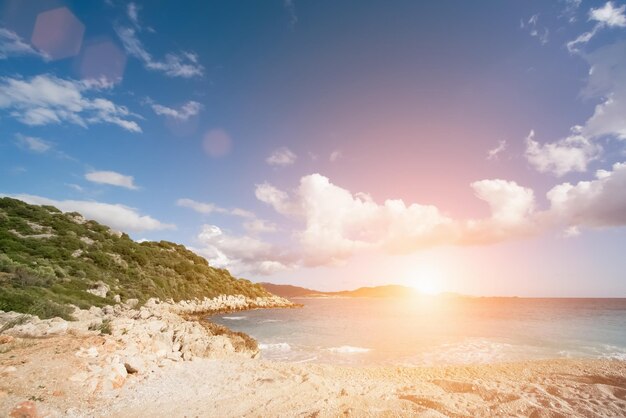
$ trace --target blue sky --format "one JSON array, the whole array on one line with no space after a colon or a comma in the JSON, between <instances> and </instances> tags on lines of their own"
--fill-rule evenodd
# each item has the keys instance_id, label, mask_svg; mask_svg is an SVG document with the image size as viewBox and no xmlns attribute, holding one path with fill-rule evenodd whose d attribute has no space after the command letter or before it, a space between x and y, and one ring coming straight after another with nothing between
<instances>
[{"instance_id":1,"label":"blue sky","mask_svg":"<svg viewBox=\"0 0 626 418\"><path fill-rule=\"evenodd\" d=\"M215 264L251 279L335 289L392 282L474 294L567 296L626 296L623 253L626 242L626 170L623 145L626 134L626 8L621 1L433 2L393 1L262 1L152 2L4 1L0 6L0 193L36 203L52 203L66 210L78 210L137 239L169 240L186 244Z\"/></svg>"}]
</instances>

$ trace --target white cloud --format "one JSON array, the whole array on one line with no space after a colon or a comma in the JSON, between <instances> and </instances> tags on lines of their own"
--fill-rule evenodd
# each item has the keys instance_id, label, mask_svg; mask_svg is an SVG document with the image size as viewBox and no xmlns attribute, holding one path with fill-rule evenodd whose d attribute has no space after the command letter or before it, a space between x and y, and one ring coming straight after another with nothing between
<instances>
[{"instance_id":1,"label":"white cloud","mask_svg":"<svg viewBox=\"0 0 626 418\"><path fill-rule=\"evenodd\" d=\"M286 252L279 247L249 236L233 236L214 226L205 226L199 239L205 245L198 251L220 265L260 274L263 267L284 268L339 264L356 254L374 250L392 254L413 252L424 248L442 245L485 245L507 240L524 238L557 229L562 231L563 236L572 237L580 234L580 228L597 228L613 226L626 226L626 163L614 164L612 171L598 170L595 180L559 184L546 193L550 208L539 210L533 190L503 179L490 179L477 181L471 184L476 197L489 205L490 215L475 219L455 219L443 213L434 205L408 204L398 199L389 199L377 204L368 194L351 192L331 183L329 179L319 174L304 176L295 190L288 193L266 183L257 185L256 194L259 199L299 225L289 234L295 242L289 243L290 252ZM264 232L263 222L248 225L248 234Z\"/></svg>"},{"instance_id":2,"label":"white cloud","mask_svg":"<svg viewBox=\"0 0 626 418\"><path fill-rule=\"evenodd\" d=\"M39 138L33 137L17 134L16 137L20 145L25 147L34 152L39 153L44 153L51 149L52 145L50 143Z\"/></svg>"},{"instance_id":3,"label":"white cloud","mask_svg":"<svg viewBox=\"0 0 626 418\"><path fill-rule=\"evenodd\" d=\"M137 123L128 119L132 115L126 107L117 105L109 100L98 97L87 98L87 94L99 91L106 86L103 82L95 80L83 80L79 81L61 79L51 75L38 75L28 80L5 77L0 78L0 109L8 109L11 115L24 124L35 126L67 122L86 127L90 124L101 123L110 123L132 132L142 132Z\"/></svg>"},{"instance_id":4,"label":"white cloud","mask_svg":"<svg viewBox=\"0 0 626 418\"><path fill-rule=\"evenodd\" d=\"M186 198L183 198L176 201L177 206L189 208L199 213L207 215L214 212L223 213L227 212L227 210L216 205L211 203L205 203Z\"/></svg>"},{"instance_id":5,"label":"white cloud","mask_svg":"<svg viewBox=\"0 0 626 418\"><path fill-rule=\"evenodd\" d=\"M534 140L535 133L532 130L526 139L526 146L525 155L530 164L536 169L541 172L549 172L558 176L562 176L572 171L581 172L586 171L589 163L598 158L601 150L600 146L593 143L584 136L578 133L574 132L568 137L553 143L541 144ZM580 131L579 127L574 131Z\"/></svg>"},{"instance_id":6,"label":"white cloud","mask_svg":"<svg viewBox=\"0 0 626 418\"><path fill-rule=\"evenodd\" d=\"M176 200L177 206L189 208L199 213L207 215L214 213L221 213L247 219L256 219L256 216L253 212L239 208L227 209L212 203L199 202L192 199L184 198Z\"/></svg>"},{"instance_id":7,"label":"white cloud","mask_svg":"<svg viewBox=\"0 0 626 418\"><path fill-rule=\"evenodd\" d=\"M39 51L34 48L28 43L23 40L14 32L8 29L0 27L0 60L6 59L12 56L25 56L30 55L39 57L47 61L49 58L46 54Z\"/></svg>"},{"instance_id":8,"label":"white cloud","mask_svg":"<svg viewBox=\"0 0 626 418\"><path fill-rule=\"evenodd\" d=\"M535 209L535 198L533 190L519 185L515 182L499 179L490 179L475 182L471 184L476 196L488 204L491 211L491 216L486 218L457 221L458 227L458 239L452 244L459 245L483 245L508 240L523 238L540 233L542 226Z\"/></svg>"},{"instance_id":9,"label":"white cloud","mask_svg":"<svg viewBox=\"0 0 626 418\"><path fill-rule=\"evenodd\" d=\"M529 18L527 22L521 21L519 26L523 29L528 28L529 34L533 37L537 38L542 45L547 44L549 37L549 28L541 28L539 25L539 15L535 14Z\"/></svg>"},{"instance_id":10,"label":"white cloud","mask_svg":"<svg viewBox=\"0 0 626 418\"><path fill-rule=\"evenodd\" d=\"M78 212L88 219L93 219L110 227L120 231L129 231L138 232L154 230L175 229L175 225L163 223L147 215L141 215L136 209L120 204L111 204L92 201L66 200L55 200L39 196L24 194L6 196L21 200L30 204L41 205L51 205L56 207L65 212Z\"/></svg>"},{"instance_id":11,"label":"white cloud","mask_svg":"<svg viewBox=\"0 0 626 418\"><path fill-rule=\"evenodd\" d=\"M131 176L125 175L112 171L92 171L85 174L85 179L95 183L112 185L129 189L134 190L139 188L134 184L134 178Z\"/></svg>"},{"instance_id":12,"label":"white cloud","mask_svg":"<svg viewBox=\"0 0 626 418\"><path fill-rule=\"evenodd\" d=\"M139 19L138 14L139 8L134 2L130 2L127 6L127 14L130 20L133 24L134 26L139 27Z\"/></svg>"},{"instance_id":13,"label":"white cloud","mask_svg":"<svg viewBox=\"0 0 626 418\"><path fill-rule=\"evenodd\" d=\"M572 127L572 134L567 138L551 143L540 145L531 137L527 139L526 156L534 167L541 171L548 171L560 175L573 171L586 171L588 163L599 158L603 148L598 144L598 140L605 138L609 139L614 138L621 140L626 140L626 80L626 41L622 40L606 46L600 47L593 51L582 55L590 66L588 82L582 93L585 98L600 98L600 102L595 107L593 114L580 126ZM618 25L621 20L615 17L615 13L608 13L603 18L612 25ZM623 14L624 9L610 9L617 10Z\"/></svg>"},{"instance_id":14,"label":"white cloud","mask_svg":"<svg viewBox=\"0 0 626 418\"><path fill-rule=\"evenodd\" d=\"M626 27L626 17L625 13L626 9L626 5L616 8L613 6L613 2L609 1L603 7L595 9L591 9L589 15L590 20L596 21L609 27Z\"/></svg>"},{"instance_id":15,"label":"white cloud","mask_svg":"<svg viewBox=\"0 0 626 418\"><path fill-rule=\"evenodd\" d=\"M160 72L172 77L192 78L203 75L204 67L198 63L198 57L195 53L186 51L166 54L162 60L155 59L145 48L137 36L134 28L120 26L116 26L115 30L123 45L127 53L141 61L147 69Z\"/></svg>"},{"instance_id":16,"label":"white cloud","mask_svg":"<svg viewBox=\"0 0 626 418\"><path fill-rule=\"evenodd\" d=\"M268 183L261 184L257 184L255 188L255 195L257 199L269 205L280 214L287 215L298 211L298 207L290 201L287 193L276 188Z\"/></svg>"},{"instance_id":17,"label":"white cloud","mask_svg":"<svg viewBox=\"0 0 626 418\"><path fill-rule=\"evenodd\" d=\"M202 108L201 104L195 101L189 101L181 106L179 109L175 109L158 104L154 103L150 103L151 107L156 114L165 116L182 121L186 121L191 117L195 116L199 113Z\"/></svg>"},{"instance_id":18,"label":"white cloud","mask_svg":"<svg viewBox=\"0 0 626 418\"><path fill-rule=\"evenodd\" d=\"M499 158L499 154L501 154L506 148L506 141L504 140L500 140L495 148L488 150L487 155L487 159L490 160L496 160Z\"/></svg>"},{"instance_id":19,"label":"white cloud","mask_svg":"<svg viewBox=\"0 0 626 418\"><path fill-rule=\"evenodd\" d=\"M291 198L286 194L266 184L257 186L256 194L259 199L273 206L279 213L291 215L304 221L304 229L296 233L303 250L303 263L312 265L337 263L349 257L356 251L377 246L385 247L394 252L403 252L421 245L430 240L438 240L446 234L451 220L444 216L433 206L411 205L407 207L401 200L388 200L382 205L376 204L367 194L353 194L346 190L334 185L324 176L317 174L302 177L299 187Z\"/></svg>"},{"instance_id":20,"label":"white cloud","mask_svg":"<svg viewBox=\"0 0 626 418\"><path fill-rule=\"evenodd\" d=\"M596 179L589 181L582 181L575 184L566 183L560 184L551 189L547 194L548 199L551 203L550 214L554 221L569 226L595 228L599 227L626 226L626 163L613 164L612 171L599 170L596 174Z\"/></svg>"},{"instance_id":21,"label":"white cloud","mask_svg":"<svg viewBox=\"0 0 626 418\"><path fill-rule=\"evenodd\" d=\"M294 164L297 158L297 156L292 151L285 147L281 147L273 151L271 155L266 158L267 164L274 166L286 166Z\"/></svg>"},{"instance_id":22,"label":"white cloud","mask_svg":"<svg viewBox=\"0 0 626 418\"><path fill-rule=\"evenodd\" d=\"M532 219L535 212L534 191L504 180L484 180L471 184L477 196L488 203L491 209L491 216L480 220L454 220L432 205L408 204L398 199L389 199L380 204L375 202L368 194L354 193L330 183L329 179L319 174L313 174L301 178L299 187L290 195L267 184L257 185L256 195L262 201L270 205L278 212L301 222L304 227L294 232L300 248L299 262L306 265L338 264L358 252L373 249L381 249L391 253L404 253L438 245L468 245L489 243L529 235L536 229Z\"/></svg>"},{"instance_id":23,"label":"white cloud","mask_svg":"<svg viewBox=\"0 0 626 418\"><path fill-rule=\"evenodd\" d=\"M570 52L577 52L577 46L581 44L587 44L597 33L597 32L606 27L612 28L617 27L626 27L626 17L625 13L626 9L626 5L616 8L614 7L612 2L609 1L602 7L595 9L590 9L589 14L589 20L597 22L591 31L586 32L580 35L574 40L567 43L567 47Z\"/></svg>"},{"instance_id":24,"label":"white cloud","mask_svg":"<svg viewBox=\"0 0 626 418\"><path fill-rule=\"evenodd\" d=\"M492 179L478 181L471 184L477 197L487 202L491 210L491 220L501 225L512 225L516 226L524 223L534 211L535 207L535 200L534 193L531 189L520 186L514 182L500 179Z\"/></svg>"},{"instance_id":25,"label":"white cloud","mask_svg":"<svg viewBox=\"0 0 626 418\"><path fill-rule=\"evenodd\" d=\"M277 226L273 223L266 220L260 219L255 218L244 222L243 226L249 234L255 235L263 233L269 233L277 231Z\"/></svg>"},{"instance_id":26,"label":"white cloud","mask_svg":"<svg viewBox=\"0 0 626 418\"><path fill-rule=\"evenodd\" d=\"M249 211L239 208L235 208L230 211L232 215L240 217L245 218L251 219L256 217L256 216L253 212Z\"/></svg>"},{"instance_id":27,"label":"white cloud","mask_svg":"<svg viewBox=\"0 0 626 418\"><path fill-rule=\"evenodd\" d=\"M342 156L342 152L339 150L336 150L332 151L329 157L329 161L331 162L335 162L341 158Z\"/></svg>"},{"instance_id":28,"label":"white cloud","mask_svg":"<svg viewBox=\"0 0 626 418\"><path fill-rule=\"evenodd\" d=\"M622 40L613 44L608 45L586 54L585 58L590 66L590 73L588 82L582 93L587 97L597 96L602 98L602 102L595 107L594 113L587 121L581 129L582 134L591 138L613 135L620 139L626 139L626 91L626 41Z\"/></svg>"},{"instance_id":29,"label":"white cloud","mask_svg":"<svg viewBox=\"0 0 626 418\"><path fill-rule=\"evenodd\" d=\"M225 232L217 226L204 224L196 240L201 244L201 248L193 248L193 250L207 259L212 266L227 268L236 274L249 273L264 275L268 275L287 268L285 262L281 261L276 249L273 245L252 237L231 235Z\"/></svg>"}]
</instances>

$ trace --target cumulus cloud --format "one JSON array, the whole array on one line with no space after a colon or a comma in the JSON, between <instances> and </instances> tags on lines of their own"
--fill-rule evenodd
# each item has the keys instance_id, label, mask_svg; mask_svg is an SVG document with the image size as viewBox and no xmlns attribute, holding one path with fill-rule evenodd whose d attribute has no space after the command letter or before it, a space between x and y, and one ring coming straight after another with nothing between
<instances>
[{"instance_id":1,"label":"cumulus cloud","mask_svg":"<svg viewBox=\"0 0 626 418\"><path fill-rule=\"evenodd\" d=\"M180 108L176 109L168 107L155 103L150 103L150 105L153 110L157 115L161 115L175 119L181 121L185 121L194 116L198 115L203 106L200 103L195 101L189 101L181 106Z\"/></svg>"},{"instance_id":2,"label":"cumulus cloud","mask_svg":"<svg viewBox=\"0 0 626 418\"><path fill-rule=\"evenodd\" d=\"M555 142L541 145L534 140L532 134L527 140L526 156L531 164L540 171L549 172L561 175L574 171L586 171L589 163L599 158L603 149L598 142L604 138L622 140L626 139L626 74L626 41L622 40L586 53L582 56L590 66L588 82L582 92L583 97L588 99L599 98L600 102L595 107L592 115L582 125L573 127L570 136ZM604 19L612 25L620 24L621 20L615 17L614 13L605 15ZM618 11L623 12L621 7Z\"/></svg>"},{"instance_id":3,"label":"cumulus cloud","mask_svg":"<svg viewBox=\"0 0 626 418\"><path fill-rule=\"evenodd\" d=\"M519 185L515 182L501 179L489 179L475 182L471 184L476 197L486 202L491 209L491 216L481 219L472 219L458 222L458 240L453 244L460 245L474 245L489 244L502 241L527 237L539 233L543 225L542 217L538 216L534 194L533 190Z\"/></svg>"},{"instance_id":4,"label":"cumulus cloud","mask_svg":"<svg viewBox=\"0 0 626 418\"><path fill-rule=\"evenodd\" d=\"M599 98L600 102L595 107L592 115L582 125L573 127L570 136L555 142L541 145L534 140L532 134L527 140L526 156L530 163L540 171L549 172L561 175L574 171L586 171L589 163L599 158L604 148L597 142L603 139L615 139L622 140L626 139L626 74L626 41L621 40L582 55L590 66L588 82L582 92L583 97L590 99ZM620 9L610 9L612 13L607 13L603 18L612 25L620 25L621 19L615 17L615 10L623 14L624 10Z\"/></svg>"},{"instance_id":5,"label":"cumulus cloud","mask_svg":"<svg viewBox=\"0 0 626 418\"><path fill-rule=\"evenodd\" d=\"M213 225L206 225L197 239L204 244L197 250L215 264L257 274L271 273L274 268L281 269L303 266L336 265L359 253L372 250L400 254L440 245L486 245L507 240L525 238L558 229L564 231L562 236L573 237L581 233L581 229L615 226L626 226L626 162L614 165L611 171L598 170L595 179L574 184L564 183L555 186L546 194L549 207L540 210L534 191L513 181L501 179L487 179L474 182L470 185L476 197L486 203L490 214L479 218L454 219L435 206L415 203L408 204L399 199L388 199L381 203L375 202L369 194L352 192L336 185L323 175L313 174L302 177L297 188L289 192L283 191L267 183L256 185L256 197L296 224L290 235L294 241L283 247L271 244L254 237L254 233L265 232L266 226L262 223L249 223L246 229L251 236L238 236L227 233Z\"/></svg>"},{"instance_id":6,"label":"cumulus cloud","mask_svg":"<svg viewBox=\"0 0 626 418\"><path fill-rule=\"evenodd\" d=\"M508 181L500 179L492 179L488 180L483 180L472 183L471 186L474 190L477 197L489 204L491 211L493 221L502 225L518 225L524 222L533 213L535 204L534 192L531 189L523 187L512 181Z\"/></svg>"},{"instance_id":7,"label":"cumulus cloud","mask_svg":"<svg viewBox=\"0 0 626 418\"><path fill-rule=\"evenodd\" d=\"M594 228L626 225L626 163L615 163L610 171L600 169L596 174L596 179L589 181L581 181L575 184L566 183L560 184L551 189L547 194L548 199L551 203L550 214L554 221L564 224L569 227L587 227Z\"/></svg>"},{"instance_id":8,"label":"cumulus cloud","mask_svg":"<svg viewBox=\"0 0 626 418\"><path fill-rule=\"evenodd\" d=\"M30 44L21 39L16 33L8 29L0 27L0 60L3 60L13 56L36 56L47 61L49 58L46 54L33 48Z\"/></svg>"},{"instance_id":9,"label":"cumulus cloud","mask_svg":"<svg viewBox=\"0 0 626 418\"><path fill-rule=\"evenodd\" d=\"M31 151L38 153L44 153L51 149L52 145L50 143L39 138L33 137L17 134L16 137L19 144L24 147Z\"/></svg>"},{"instance_id":10,"label":"cumulus cloud","mask_svg":"<svg viewBox=\"0 0 626 418\"><path fill-rule=\"evenodd\" d=\"M237 274L249 273L263 275L268 275L288 268L286 257L282 260L275 247L268 243L252 237L231 235L217 226L204 224L196 240L201 246L192 250L205 257L212 266L227 268Z\"/></svg>"},{"instance_id":11,"label":"cumulus cloud","mask_svg":"<svg viewBox=\"0 0 626 418\"><path fill-rule=\"evenodd\" d=\"M112 204L93 201L67 200L56 200L34 195L22 194L16 195L3 195L21 200L30 204L41 205L51 205L56 207L65 212L79 212L88 219L93 219L114 229L121 231L129 231L138 232L156 230L175 229L175 225L161 222L147 215L142 215L134 208L119 204Z\"/></svg>"},{"instance_id":12,"label":"cumulus cloud","mask_svg":"<svg viewBox=\"0 0 626 418\"><path fill-rule=\"evenodd\" d=\"M139 188L134 184L134 180L133 176L124 175L113 171L92 171L85 174L85 179L95 183L111 185L125 188L135 190Z\"/></svg>"},{"instance_id":13,"label":"cumulus cloud","mask_svg":"<svg viewBox=\"0 0 626 418\"><path fill-rule=\"evenodd\" d=\"M487 151L487 159L490 160L496 160L498 159L500 154L505 151L506 147L506 141L504 140L499 140L497 146Z\"/></svg>"},{"instance_id":14,"label":"cumulus cloud","mask_svg":"<svg viewBox=\"0 0 626 418\"><path fill-rule=\"evenodd\" d=\"M257 185L256 192L257 198L271 206L279 213L301 221L303 227L294 233L301 248L300 262L306 265L337 264L350 257L357 252L370 249L381 249L391 253L406 253L422 248L445 244L462 245L491 242L520 235L527 235L532 225L530 219L534 212L534 194L531 190L503 180L485 180L472 185L478 197L488 203L492 212L491 217L477 221L464 221L452 219L433 205L408 204L398 199L389 199L380 204L364 193L353 193L331 183L328 178L319 174L312 174L302 178L298 187L291 195L266 183Z\"/></svg>"},{"instance_id":15,"label":"cumulus cloud","mask_svg":"<svg viewBox=\"0 0 626 418\"><path fill-rule=\"evenodd\" d=\"M128 119L133 116L126 107L117 105L109 100L93 95L108 86L103 82L95 80L71 80L61 79L51 75L39 75L29 79L4 77L0 78L0 109L8 109L11 115L24 124L32 126L39 126L64 122L73 123L83 127L98 123L110 123L132 132L142 132L137 122Z\"/></svg>"},{"instance_id":16,"label":"cumulus cloud","mask_svg":"<svg viewBox=\"0 0 626 418\"><path fill-rule=\"evenodd\" d=\"M286 166L294 164L297 158L297 156L292 151L285 147L281 147L273 151L266 159L267 164L274 166Z\"/></svg>"},{"instance_id":17,"label":"cumulus cloud","mask_svg":"<svg viewBox=\"0 0 626 418\"><path fill-rule=\"evenodd\" d=\"M115 30L125 49L128 54L140 60L147 69L160 72L172 77L192 78L202 76L204 72L204 67L198 61L198 56L192 52L186 51L175 53L168 53L160 60L153 57L146 49L137 36L137 32L135 28L120 26L116 26Z\"/></svg>"},{"instance_id":18,"label":"cumulus cloud","mask_svg":"<svg viewBox=\"0 0 626 418\"><path fill-rule=\"evenodd\" d=\"M575 171L580 172L586 171L589 163L598 158L601 151L601 147L593 143L583 135L574 133L563 139L553 143L541 144L534 140L535 134L532 129L526 139L526 146L525 155L530 164L536 169L541 172L549 172L559 176ZM580 131L579 127L574 131Z\"/></svg>"},{"instance_id":19,"label":"cumulus cloud","mask_svg":"<svg viewBox=\"0 0 626 418\"><path fill-rule=\"evenodd\" d=\"M257 184L255 188L255 195L257 199L269 205L279 213L284 215L288 215L298 211L297 202L291 202L287 193L266 182L267 183Z\"/></svg>"}]
</instances>

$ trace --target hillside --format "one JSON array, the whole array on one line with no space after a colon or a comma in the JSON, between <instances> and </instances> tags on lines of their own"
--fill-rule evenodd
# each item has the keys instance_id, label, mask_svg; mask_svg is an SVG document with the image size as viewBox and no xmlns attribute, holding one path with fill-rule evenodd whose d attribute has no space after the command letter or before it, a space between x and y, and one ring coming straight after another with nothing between
<instances>
[{"instance_id":1,"label":"hillside","mask_svg":"<svg viewBox=\"0 0 626 418\"><path fill-rule=\"evenodd\" d=\"M120 295L122 300L134 298L144 301L151 297L178 300L238 294L251 297L270 295L263 287L244 279L236 279L226 270L211 267L205 259L188 250L184 246L165 241L136 243L127 235L113 230L94 221L87 220L77 213L63 213L52 206L35 206L10 198L0 198L0 310L29 313L44 318L60 316L68 319L71 309L66 305L71 304L84 308L112 304L114 295ZM101 297L87 291L103 287L102 283L111 288L106 297Z\"/></svg>"}]
</instances>

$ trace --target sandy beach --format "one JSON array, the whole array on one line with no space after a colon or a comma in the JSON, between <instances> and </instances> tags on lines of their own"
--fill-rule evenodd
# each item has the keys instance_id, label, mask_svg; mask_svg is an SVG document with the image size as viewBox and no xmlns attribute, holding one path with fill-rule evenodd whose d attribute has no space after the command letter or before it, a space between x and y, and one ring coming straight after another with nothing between
<instances>
[{"instance_id":1,"label":"sandy beach","mask_svg":"<svg viewBox=\"0 0 626 418\"><path fill-rule=\"evenodd\" d=\"M169 363L145 375L130 375L123 387L89 393L75 375L90 368L90 360L76 355L81 347L106 345L106 339L99 336L61 336L49 338L13 340L11 349L0 353L0 416L97 416L134 417L157 416L179 417L284 416L330 417L335 416L372 416L475 417L482 416L555 417L622 417L626 410L626 362L615 360L553 360L473 366L413 368L377 367L343 367L313 364L292 364L232 356L216 359L196 358L191 361Z\"/></svg>"}]
</instances>

